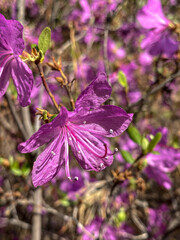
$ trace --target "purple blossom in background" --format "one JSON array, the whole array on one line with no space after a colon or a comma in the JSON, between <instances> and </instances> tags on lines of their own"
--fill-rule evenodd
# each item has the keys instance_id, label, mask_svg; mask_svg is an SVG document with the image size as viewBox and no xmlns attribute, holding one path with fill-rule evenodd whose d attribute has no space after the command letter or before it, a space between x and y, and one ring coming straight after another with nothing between
<instances>
[{"instance_id":1,"label":"purple blossom in background","mask_svg":"<svg viewBox=\"0 0 180 240\"><path fill-rule=\"evenodd\" d=\"M167 131L169 131L165 128L161 128L162 137L161 141L157 145L154 150L158 153L154 153L156 154L151 153L146 156L146 158L148 165L145 169L145 173L146 173L148 177L153 179L160 185L166 188L166 189L170 189L172 185L172 181L170 179L167 175L168 172L172 172L180 163L180 150L172 147L167 146Z\"/></svg>"},{"instance_id":2,"label":"purple blossom in background","mask_svg":"<svg viewBox=\"0 0 180 240\"><path fill-rule=\"evenodd\" d=\"M94 237L94 239L100 239L98 238L101 232L102 236L102 239L105 240L115 240L119 239L124 240L128 238L124 237L128 235L125 233L131 233L132 235L133 231L132 228L127 225L127 224L122 222L120 226L119 227L113 226L104 222L103 221L101 218L97 217L88 225L84 227L89 231L87 232L91 233ZM78 232L82 234L82 240L92 240L92 237L88 235L88 234L84 232L83 232L79 227Z\"/></svg>"},{"instance_id":3,"label":"purple blossom in background","mask_svg":"<svg viewBox=\"0 0 180 240\"><path fill-rule=\"evenodd\" d=\"M9 82L9 78L12 77L15 86L17 90L18 96L18 100L21 106L25 107L30 104L30 96L33 85L33 76L32 72L24 62L20 59L19 55L21 55L23 51L24 47L24 42L22 36L23 27L18 21L14 20L6 20L4 16L0 13L0 98L4 95L8 87Z\"/></svg>"},{"instance_id":4,"label":"purple blossom in background","mask_svg":"<svg viewBox=\"0 0 180 240\"><path fill-rule=\"evenodd\" d=\"M123 39L123 46L127 46L129 49L129 43L131 47L132 45L136 50L139 44L139 37L141 36L142 30L140 29L139 28L136 23L132 23L132 22L130 23L126 23L122 24L122 25L120 29L118 29L117 34L120 39Z\"/></svg>"},{"instance_id":5,"label":"purple blossom in background","mask_svg":"<svg viewBox=\"0 0 180 240\"><path fill-rule=\"evenodd\" d=\"M146 66L147 67L151 66L151 65L153 61L153 58L152 57L149 53L145 52L141 52L143 53L140 53L139 58L139 62L143 68L142 68L142 72Z\"/></svg>"},{"instance_id":6,"label":"purple blossom in background","mask_svg":"<svg viewBox=\"0 0 180 240\"><path fill-rule=\"evenodd\" d=\"M72 182L66 180L64 176L65 176L65 173L63 169L57 174L57 179L61 180L60 181L60 187L61 191L63 191L67 193L69 199L74 200L76 200L77 196L81 194L81 192L80 192L85 186L86 185L91 181L93 181L94 180L90 178L90 176L89 172L82 171L77 167L73 167L75 168L71 168L71 175L73 179L79 180L72 183Z\"/></svg>"},{"instance_id":7,"label":"purple blossom in background","mask_svg":"<svg viewBox=\"0 0 180 240\"><path fill-rule=\"evenodd\" d=\"M137 18L139 22L143 28L148 30L144 39L141 44L141 47L146 50L152 55L154 56L159 55L164 53L168 55L167 56L171 57L178 49L178 43L176 40L172 38L172 33L170 30L170 20L165 17L163 12L162 10L161 1L159 0L148 0L147 4L138 12Z\"/></svg>"},{"instance_id":8,"label":"purple blossom in background","mask_svg":"<svg viewBox=\"0 0 180 240\"><path fill-rule=\"evenodd\" d=\"M103 223L103 220L97 217L90 223L90 224L85 227L88 231L89 232L93 235L95 239L98 239L100 233L101 225L103 224L102 232L103 238L105 240L116 240L116 228L110 225L106 224ZM82 235L82 240L92 240L91 236L83 232ZM80 234L82 232L80 228L79 231Z\"/></svg>"},{"instance_id":9,"label":"purple blossom in background","mask_svg":"<svg viewBox=\"0 0 180 240\"><path fill-rule=\"evenodd\" d=\"M156 146L155 151L157 151L157 154L148 154L146 158L148 165L145 171L148 177L151 178L155 179L157 183L166 188L166 189L170 189L172 185L172 183L170 179L167 175L166 173L171 172L180 164L180 151L177 149L175 149L172 147L157 145L157 148Z\"/></svg>"},{"instance_id":10,"label":"purple blossom in background","mask_svg":"<svg viewBox=\"0 0 180 240\"><path fill-rule=\"evenodd\" d=\"M119 49L118 47L114 41L110 38L108 38L108 43L107 47L108 53L108 57L109 61L113 62L117 60L122 59L126 57L126 53L125 49L120 47Z\"/></svg>"},{"instance_id":11,"label":"purple blossom in background","mask_svg":"<svg viewBox=\"0 0 180 240\"><path fill-rule=\"evenodd\" d=\"M76 70L76 77L79 81L80 85L80 89L84 89L86 84L86 86L90 83L92 79L94 79L96 76L97 69L95 69L96 65L95 68L93 65L94 61L92 59L88 58L87 58L83 56L84 57L79 58L79 62Z\"/></svg>"},{"instance_id":12,"label":"purple blossom in background","mask_svg":"<svg viewBox=\"0 0 180 240\"><path fill-rule=\"evenodd\" d=\"M153 208L149 208L148 212L149 212L148 226L147 227L148 232L151 232L151 235L154 236L150 239L157 239L161 236L166 232L169 221L171 220L169 214L169 209L167 205L163 204L158 208L154 209Z\"/></svg>"},{"instance_id":13,"label":"purple blossom in background","mask_svg":"<svg viewBox=\"0 0 180 240\"><path fill-rule=\"evenodd\" d=\"M69 167L69 144L75 157L83 169L90 171L93 170L97 172L112 164L113 158L113 153L108 149L107 145L103 140L104 137L114 137L119 135L126 130L130 123L131 123L133 114L127 114L124 110L117 106L109 105L101 106L110 96L112 90L107 81L106 75L102 72L79 96L76 102L75 109L73 112L69 112L65 107L62 107L60 112L56 118L51 122L44 125L25 142L20 144L18 148L20 152L25 153L32 152L44 144L47 144L46 148L38 157L34 164L32 175L32 180L35 187L42 185L48 182L57 175L62 165L65 164L65 169L67 177L71 179Z\"/></svg>"}]
</instances>

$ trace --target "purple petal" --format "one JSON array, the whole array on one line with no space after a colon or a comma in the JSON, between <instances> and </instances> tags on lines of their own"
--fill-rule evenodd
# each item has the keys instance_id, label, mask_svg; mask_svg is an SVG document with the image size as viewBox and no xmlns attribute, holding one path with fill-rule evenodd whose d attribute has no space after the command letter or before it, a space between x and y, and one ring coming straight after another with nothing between
<instances>
[{"instance_id":1,"label":"purple petal","mask_svg":"<svg viewBox=\"0 0 180 240\"><path fill-rule=\"evenodd\" d=\"M59 172L60 168L64 162L64 148L62 147L64 139L64 136L60 134L54 141L48 144L48 145L43 152L39 155L37 159L34 163L32 173L32 181L34 186L36 187L44 184L52 180L56 175Z\"/></svg>"},{"instance_id":2,"label":"purple petal","mask_svg":"<svg viewBox=\"0 0 180 240\"><path fill-rule=\"evenodd\" d=\"M161 54L163 53L167 54L167 56L171 57L178 49L178 42L171 38L171 37L168 32L160 33L155 32L157 31L151 31L153 32L149 32L145 39L142 41L141 46L142 48L147 50L152 56L156 56Z\"/></svg>"},{"instance_id":3,"label":"purple petal","mask_svg":"<svg viewBox=\"0 0 180 240\"><path fill-rule=\"evenodd\" d=\"M20 55L22 52L24 48L24 42L22 36L23 27L18 21L14 20L6 20L4 16L1 13L0 16L0 33L1 31L0 40L0 47L7 50L12 50L16 55Z\"/></svg>"},{"instance_id":4,"label":"purple petal","mask_svg":"<svg viewBox=\"0 0 180 240\"><path fill-rule=\"evenodd\" d=\"M5 93L8 87L10 75L10 66L9 66L11 59L12 61L12 56L3 56L3 58L1 58L0 63L0 97L2 97Z\"/></svg>"},{"instance_id":5,"label":"purple petal","mask_svg":"<svg viewBox=\"0 0 180 240\"><path fill-rule=\"evenodd\" d=\"M102 170L108 166L112 164L113 158L113 157L110 153L102 140L94 136L90 133L87 131L82 131L78 129L76 129L71 126L69 128L69 144L71 147L72 151L76 158L79 163L83 169L90 171L92 170L97 172Z\"/></svg>"},{"instance_id":6,"label":"purple petal","mask_svg":"<svg viewBox=\"0 0 180 240\"><path fill-rule=\"evenodd\" d=\"M17 90L18 96L18 100L21 106L24 107L30 104L30 97L33 85L33 76L32 72L24 62L22 62L20 58L17 58L13 60L11 67L12 68L11 71L12 77Z\"/></svg>"},{"instance_id":7,"label":"purple petal","mask_svg":"<svg viewBox=\"0 0 180 240\"><path fill-rule=\"evenodd\" d=\"M166 174L167 173L162 172L159 168L156 167L156 168L149 166L147 166L145 170L145 172L149 178L153 179L160 185L164 187L169 190L170 189L172 185L172 181L170 179Z\"/></svg>"},{"instance_id":8,"label":"purple petal","mask_svg":"<svg viewBox=\"0 0 180 240\"><path fill-rule=\"evenodd\" d=\"M60 134L61 128L62 127L64 126L67 120L68 114L67 109L63 107L62 106L61 111L57 117L51 122L44 125L40 127L40 129L30 137L27 141L22 143L18 145L18 150L23 153L26 153L31 152L35 150L44 144L49 142L55 138Z\"/></svg>"},{"instance_id":9,"label":"purple petal","mask_svg":"<svg viewBox=\"0 0 180 240\"><path fill-rule=\"evenodd\" d=\"M137 18L141 25L146 29L159 28L163 28L161 27L165 25L167 26L170 22L164 15L162 10L161 1L159 0L148 0L147 4L138 12Z\"/></svg>"},{"instance_id":10,"label":"purple petal","mask_svg":"<svg viewBox=\"0 0 180 240\"><path fill-rule=\"evenodd\" d=\"M124 110L119 107L110 105L106 105L101 107L96 110L90 112L85 115L81 116L80 114L76 114L69 119L73 124L78 125L86 131L87 130L91 132L102 136L109 137L114 137L119 135L125 131L128 127L132 120L133 114L127 114Z\"/></svg>"},{"instance_id":11,"label":"purple petal","mask_svg":"<svg viewBox=\"0 0 180 240\"><path fill-rule=\"evenodd\" d=\"M100 73L96 79L81 93L76 102L76 111L81 113L87 111L91 109L94 109L98 107L107 100L110 96L112 90L107 81L107 77L106 77L105 73Z\"/></svg>"},{"instance_id":12,"label":"purple petal","mask_svg":"<svg viewBox=\"0 0 180 240\"><path fill-rule=\"evenodd\" d=\"M149 165L152 167L160 169L160 171L166 172L170 172L174 170L180 163L180 153L179 149L175 149L171 147L164 146L160 146L160 144L158 144L158 146L154 149L160 154L148 154L146 157L146 159Z\"/></svg>"}]
</instances>

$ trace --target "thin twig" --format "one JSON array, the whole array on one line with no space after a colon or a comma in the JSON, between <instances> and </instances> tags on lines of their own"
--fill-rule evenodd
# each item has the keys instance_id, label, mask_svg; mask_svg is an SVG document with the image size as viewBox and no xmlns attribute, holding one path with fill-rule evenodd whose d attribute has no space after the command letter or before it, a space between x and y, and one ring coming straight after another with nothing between
<instances>
[{"instance_id":1,"label":"thin twig","mask_svg":"<svg viewBox=\"0 0 180 240\"><path fill-rule=\"evenodd\" d=\"M110 85L109 76L109 68L108 53L108 40L109 30L106 28L104 31L104 41L103 45L104 55L104 61L105 69L107 76L107 80Z\"/></svg>"},{"instance_id":2,"label":"thin twig","mask_svg":"<svg viewBox=\"0 0 180 240\"><path fill-rule=\"evenodd\" d=\"M10 193L10 197L12 208L12 212L13 216L15 219L19 219L18 216L16 208L16 204L15 206L14 201L13 193L11 187L10 181L9 181L8 177L6 177L5 182L6 187L8 192Z\"/></svg>"},{"instance_id":3,"label":"thin twig","mask_svg":"<svg viewBox=\"0 0 180 240\"><path fill-rule=\"evenodd\" d=\"M69 40L62 45L62 46L57 52L58 55L62 55L63 52L71 46L71 40ZM75 35L75 40L76 42L80 40L86 35L87 31L86 29L85 31L84 31L80 34L76 36Z\"/></svg>"},{"instance_id":4,"label":"thin twig","mask_svg":"<svg viewBox=\"0 0 180 240\"><path fill-rule=\"evenodd\" d=\"M27 136L26 141L34 132L32 125L31 119L30 108L28 105L27 107L25 107L21 108L22 117L23 121L24 127L25 128L27 133Z\"/></svg>"},{"instance_id":5,"label":"thin twig","mask_svg":"<svg viewBox=\"0 0 180 240\"><path fill-rule=\"evenodd\" d=\"M24 126L16 111L15 107L8 92L6 92L5 95L5 99L7 100L10 110L15 121L22 135L24 140L28 139L28 135L24 128Z\"/></svg>"},{"instance_id":6,"label":"thin twig","mask_svg":"<svg viewBox=\"0 0 180 240\"><path fill-rule=\"evenodd\" d=\"M41 238L41 216L42 206L41 208L42 202L42 190L40 187L38 188L34 191L34 206L33 213L32 224L33 222L32 227L32 240L40 240Z\"/></svg>"},{"instance_id":7,"label":"thin twig","mask_svg":"<svg viewBox=\"0 0 180 240\"><path fill-rule=\"evenodd\" d=\"M38 188L34 190L34 204L32 222L32 240L37 240L41 239L42 229L42 218L41 214L42 210L42 189L43 188L39 187ZM43 91L44 89L42 85L40 87L40 91L38 99L38 107L42 108L42 99ZM40 126L40 122L39 119L36 118L35 121L35 131L37 131L38 130ZM40 149L38 149L36 153L37 156L40 152Z\"/></svg>"},{"instance_id":8,"label":"thin twig","mask_svg":"<svg viewBox=\"0 0 180 240\"><path fill-rule=\"evenodd\" d=\"M6 225L11 225L22 228L27 230L31 229L32 226L30 226L32 225L21 220L12 218L0 217L0 220L3 224L0 225L0 229L5 227L5 225L8 226ZM62 237L57 234L50 232L44 229L41 230L46 234L50 235L52 238L50 239L64 240L66 239Z\"/></svg>"},{"instance_id":9,"label":"thin twig","mask_svg":"<svg viewBox=\"0 0 180 240\"><path fill-rule=\"evenodd\" d=\"M178 71L178 72L167 78L164 82L160 84L149 92L145 97L141 97L138 101L132 104L128 107L128 110L132 109L135 106L137 106L143 102L150 96L156 93L160 90L164 88L167 84L173 81L176 77L180 76L180 71Z\"/></svg>"},{"instance_id":10,"label":"thin twig","mask_svg":"<svg viewBox=\"0 0 180 240\"><path fill-rule=\"evenodd\" d=\"M45 88L53 103L58 113L59 113L60 109L59 111L59 107L56 101L54 96L50 90L46 81L43 70L42 66L39 62L38 64L36 64L40 74L43 84Z\"/></svg>"},{"instance_id":11,"label":"thin twig","mask_svg":"<svg viewBox=\"0 0 180 240\"><path fill-rule=\"evenodd\" d=\"M87 235L93 239L95 239L95 238L82 224L75 218L71 216L70 216L60 213L55 209L51 207L47 204L46 205L45 210L50 213L55 214L53 215L58 215L63 218L63 219L67 221L71 221L75 222L75 223L82 231L83 232Z\"/></svg>"}]
</instances>

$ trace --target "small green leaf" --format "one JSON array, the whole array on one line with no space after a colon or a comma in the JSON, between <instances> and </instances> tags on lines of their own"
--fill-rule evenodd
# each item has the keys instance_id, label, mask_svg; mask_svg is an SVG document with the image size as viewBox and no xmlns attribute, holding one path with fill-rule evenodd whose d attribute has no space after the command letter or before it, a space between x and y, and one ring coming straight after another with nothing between
<instances>
[{"instance_id":1,"label":"small green leaf","mask_svg":"<svg viewBox=\"0 0 180 240\"><path fill-rule=\"evenodd\" d=\"M136 179L133 177L129 179L130 187L133 191L134 190L136 189Z\"/></svg>"},{"instance_id":2,"label":"small green leaf","mask_svg":"<svg viewBox=\"0 0 180 240\"><path fill-rule=\"evenodd\" d=\"M142 137L142 143L141 141L142 150L147 150L148 146L149 146L149 142L147 138L146 137Z\"/></svg>"},{"instance_id":3,"label":"small green leaf","mask_svg":"<svg viewBox=\"0 0 180 240\"><path fill-rule=\"evenodd\" d=\"M123 222L125 222L127 217L126 214L125 210L122 206L122 208L120 208L120 210L117 214L114 219L114 221L116 225L117 226L118 226Z\"/></svg>"},{"instance_id":4,"label":"small green leaf","mask_svg":"<svg viewBox=\"0 0 180 240\"><path fill-rule=\"evenodd\" d=\"M126 213L124 208L122 208L124 207L120 208L120 210L117 215L117 217L120 222L124 222L126 219Z\"/></svg>"},{"instance_id":5,"label":"small green leaf","mask_svg":"<svg viewBox=\"0 0 180 240\"><path fill-rule=\"evenodd\" d=\"M22 175L26 177L27 176L28 176L31 170L31 169L28 163L25 163L22 167L21 169L22 173Z\"/></svg>"},{"instance_id":6,"label":"small green leaf","mask_svg":"<svg viewBox=\"0 0 180 240\"><path fill-rule=\"evenodd\" d=\"M65 207L69 207L70 206L70 202L66 199L61 199L61 205Z\"/></svg>"},{"instance_id":7,"label":"small green leaf","mask_svg":"<svg viewBox=\"0 0 180 240\"><path fill-rule=\"evenodd\" d=\"M11 156L10 155L9 160L11 167L14 163L14 159L13 156Z\"/></svg>"},{"instance_id":8,"label":"small green leaf","mask_svg":"<svg viewBox=\"0 0 180 240\"><path fill-rule=\"evenodd\" d=\"M150 152L155 155L159 155L161 154L157 151L152 150L154 151Z\"/></svg>"},{"instance_id":9,"label":"small green leaf","mask_svg":"<svg viewBox=\"0 0 180 240\"><path fill-rule=\"evenodd\" d=\"M39 53L39 49L37 45L35 44L31 44L31 49L35 48Z\"/></svg>"},{"instance_id":10,"label":"small green leaf","mask_svg":"<svg viewBox=\"0 0 180 240\"><path fill-rule=\"evenodd\" d=\"M122 156L126 162L131 163L135 162L134 161L134 160L131 154L128 152L124 150L122 150L120 151Z\"/></svg>"},{"instance_id":11,"label":"small green leaf","mask_svg":"<svg viewBox=\"0 0 180 240\"><path fill-rule=\"evenodd\" d=\"M154 148L158 143L161 139L162 137L162 133L160 132L158 132L154 137L149 144L148 148L148 152L152 152L152 151Z\"/></svg>"},{"instance_id":12,"label":"small green leaf","mask_svg":"<svg viewBox=\"0 0 180 240\"><path fill-rule=\"evenodd\" d=\"M55 117L59 114L54 114L54 115L50 117L50 123Z\"/></svg>"},{"instance_id":13,"label":"small green leaf","mask_svg":"<svg viewBox=\"0 0 180 240\"><path fill-rule=\"evenodd\" d=\"M128 129L127 130L129 137L136 143L141 146L142 138L141 134L137 128L131 125L130 125Z\"/></svg>"},{"instance_id":14,"label":"small green leaf","mask_svg":"<svg viewBox=\"0 0 180 240\"><path fill-rule=\"evenodd\" d=\"M21 169L15 168L17 167L13 167L12 166L11 171L15 176L22 176L22 172Z\"/></svg>"},{"instance_id":15,"label":"small green leaf","mask_svg":"<svg viewBox=\"0 0 180 240\"><path fill-rule=\"evenodd\" d=\"M121 86L124 87L125 91L128 92L129 88L126 76L124 73L125 72L119 71L118 74L118 80Z\"/></svg>"},{"instance_id":16,"label":"small green leaf","mask_svg":"<svg viewBox=\"0 0 180 240\"><path fill-rule=\"evenodd\" d=\"M49 49L51 41L51 29L49 27L45 27L47 28L44 28L39 37L38 43L38 47L40 51L41 50L45 56L46 51Z\"/></svg>"}]
</instances>

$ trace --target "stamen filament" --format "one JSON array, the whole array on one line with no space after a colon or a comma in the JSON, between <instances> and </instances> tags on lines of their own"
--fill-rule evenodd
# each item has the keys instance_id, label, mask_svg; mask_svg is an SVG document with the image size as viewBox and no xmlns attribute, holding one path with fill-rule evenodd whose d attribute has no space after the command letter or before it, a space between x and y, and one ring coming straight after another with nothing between
<instances>
[{"instance_id":1,"label":"stamen filament","mask_svg":"<svg viewBox=\"0 0 180 240\"><path fill-rule=\"evenodd\" d=\"M65 166L66 176L67 176L70 181L71 179L71 177L69 167L69 150L68 141L68 137L67 133L66 128L63 128L63 129L65 132L65 137L64 141L65 147Z\"/></svg>"}]
</instances>

